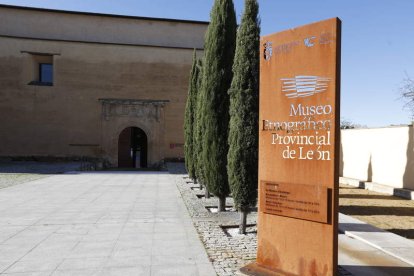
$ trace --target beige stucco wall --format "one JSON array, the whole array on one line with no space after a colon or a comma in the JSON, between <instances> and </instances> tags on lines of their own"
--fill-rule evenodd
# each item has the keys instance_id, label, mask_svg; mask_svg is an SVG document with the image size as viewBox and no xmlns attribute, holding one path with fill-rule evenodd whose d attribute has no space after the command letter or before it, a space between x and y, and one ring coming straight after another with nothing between
<instances>
[{"instance_id":1,"label":"beige stucco wall","mask_svg":"<svg viewBox=\"0 0 414 276\"><path fill-rule=\"evenodd\" d=\"M4 35L33 38L96 42L106 43L155 45L160 46L194 48L203 48L204 34L206 27L205 22L195 23L177 20L159 20L148 18L134 18L99 15L87 15L80 13L48 12L37 9L19 9L0 6L0 34Z\"/></svg>"},{"instance_id":2,"label":"beige stucco wall","mask_svg":"<svg viewBox=\"0 0 414 276\"><path fill-rule=\"evenodd\" d=\"M391 186L397 188L405 188L414 189L414 135L412 126L402 126L400 127L395 127L368 129L353 129L341 131L341 152L342 154L340 171L342 176Z\"/></svg>"},{"instance_id":3,"label":"beige stucco wall","mask_svg":"<svg viewBox=\"0 0 414 276\"><path fill-rule=\"evenodd\" d=\"M183 121L189 76L192 60L193 48L200 46L207 25L203 24L203 30L196 28L197 35L187 34L192 47L186 48L167 47L159 47L128 45L117 45L115 40L110 44L31 39L4 36L4 18L0 7L0 103L0 156L58 156L62 157L79 156L104 157L113 164L117 165L117 145L120 132L127 127L134 126L142 128L148 134L148 164L155 164L165 158L183 158L183 147L170 148L170 144L183 144ZM103 114L102 98L167 101L161 111L159 120L129 115L111 117L105 121ZM32 53L53 53L54 79L53 86L27 85L33 78L33 57ZM56 19L58 26L70 23ZM183 30L179 28L170 30L177 30L178 38Z\"/></svg>"}]
</instances>

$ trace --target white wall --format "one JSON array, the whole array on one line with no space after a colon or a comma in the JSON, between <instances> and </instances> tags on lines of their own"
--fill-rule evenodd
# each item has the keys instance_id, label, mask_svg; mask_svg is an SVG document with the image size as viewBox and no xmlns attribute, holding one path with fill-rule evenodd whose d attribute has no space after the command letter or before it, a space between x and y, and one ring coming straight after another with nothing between
<instances>
[{"instance_id":1,"label":"white wall","mask_svg":"<svg viewBox=\"0 0 414 276\"><path fill-rule=\"evenodd\" d=\"M413 143L414 137L412 126L402 126L398 127L393 127L369 129L353 129L341 131L341 150L340 175L346 177L388 185L397 188L403 188L414 189L414 147Z\"/></svg>"}]
</instances>

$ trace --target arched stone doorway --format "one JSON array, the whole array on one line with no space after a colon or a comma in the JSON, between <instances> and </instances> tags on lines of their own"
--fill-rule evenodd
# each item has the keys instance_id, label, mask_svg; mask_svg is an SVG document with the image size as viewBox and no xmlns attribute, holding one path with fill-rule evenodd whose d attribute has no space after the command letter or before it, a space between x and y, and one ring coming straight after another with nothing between
<instances>
[{"instance_id":1,"label":"arched stone doorway","mask_svg":"<svg viewBox=\"0 0 414 276\"><path fill-rule=\"evenodd\" d=\"M145 132L147 139L147 154L146 163L147 167L156 167L165 157L165 141L164 137L166 131L164 109L169 100L127 99L108 98L99 100L102 104L102 122L101 126L102 152L103 157L114 167L118 166L118 146L120 134L126 127L137 127L141 129Z\"/></svg>"},{"instance_id":2,"label":"arched stone doorway","mask_svg":"<svg viewBox=\"0 0 414 276\"><path fill-rule=\"evenodd\" d=\"M141 129L137 127L128 127L120 132L118 143L118 168L146 168L147 166L148 145L147 136L145 132Z\"/></svg>"}]
</instances>

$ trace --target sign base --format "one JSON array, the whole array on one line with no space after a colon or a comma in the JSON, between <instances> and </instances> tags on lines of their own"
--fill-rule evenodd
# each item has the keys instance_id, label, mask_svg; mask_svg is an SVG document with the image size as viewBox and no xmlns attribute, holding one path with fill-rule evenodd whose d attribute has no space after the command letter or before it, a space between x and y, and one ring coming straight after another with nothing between
<instances>
[{"instance_id":1,"label":"sign base","mask_svg":"<svg viewBox=\"0 0 414 276\"><path fill-rule=\"evenodd\" d=\"M256 263L252 263L240 268L240 272L244 274L244 275L253 276L288 276L292 275L293 276L293 274L280 271L271 270L267 268Z\"/></svg>"}]
</instances>

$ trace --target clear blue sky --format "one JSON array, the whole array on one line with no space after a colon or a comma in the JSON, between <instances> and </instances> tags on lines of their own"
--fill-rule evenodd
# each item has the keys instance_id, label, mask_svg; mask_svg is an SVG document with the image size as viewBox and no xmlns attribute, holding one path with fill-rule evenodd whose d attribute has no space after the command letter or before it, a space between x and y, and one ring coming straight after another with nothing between
<instances>
[{"instance_id":1,"label":"clear blue sky","mask_svg":"<svg viewBox=\"0 0 414 276\"><path fill-rule=\"evenodd\" d=\"M410 123L410 113L403 109L403 103L399 98L398 90L406 74L414 78L414 0L297 0L259 0L263 35L269 34L313 22L334 17L340 17L343 23L342 42L342 65L341 116L356 123L373 127L394 124ZM152 17L186 19L208 21L213 0L69 0L40 0L36 1L18 0L6 1L0 0L1 4L28 6L77 11L82 11ZM243 7L244 0L234 0L237 15L240 19Z\"/></svg>"}]
</instances>

